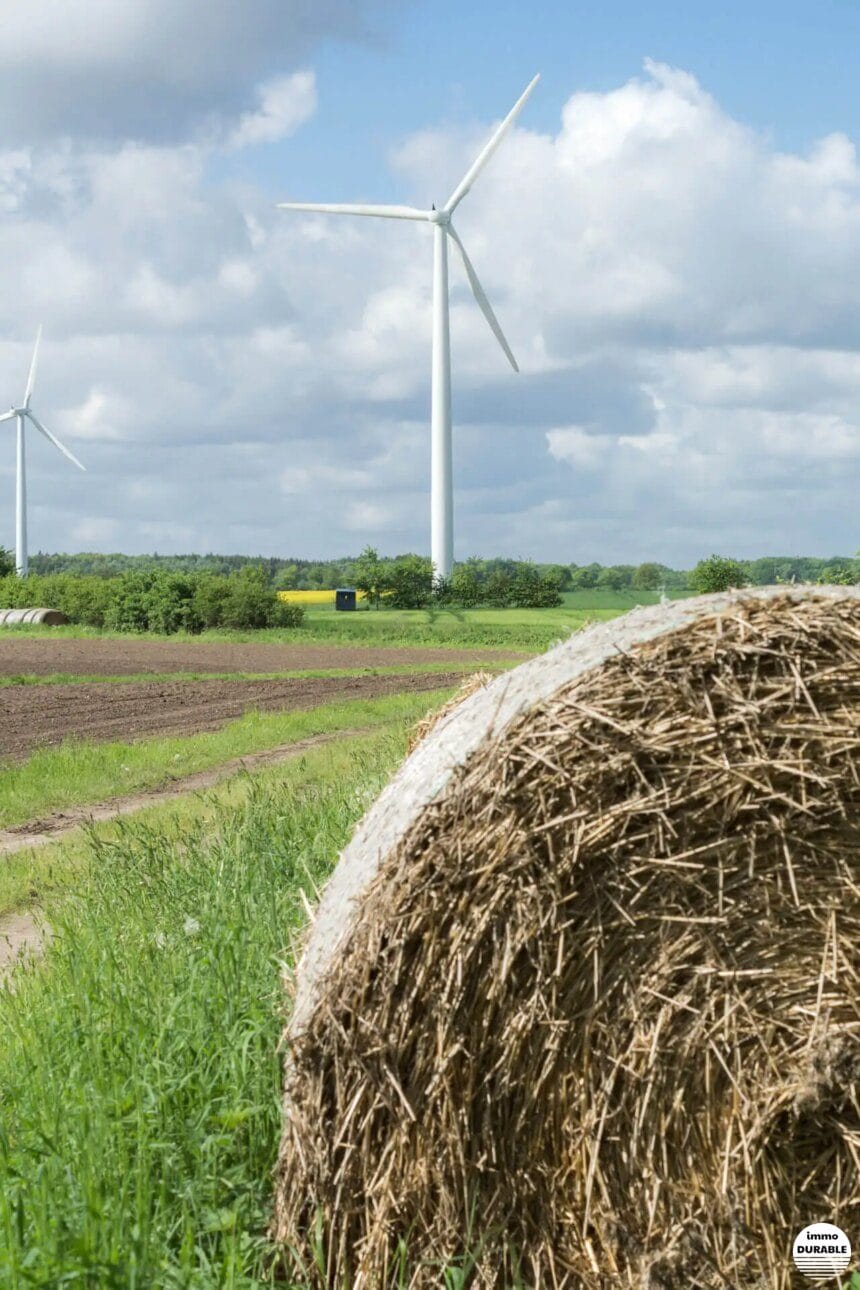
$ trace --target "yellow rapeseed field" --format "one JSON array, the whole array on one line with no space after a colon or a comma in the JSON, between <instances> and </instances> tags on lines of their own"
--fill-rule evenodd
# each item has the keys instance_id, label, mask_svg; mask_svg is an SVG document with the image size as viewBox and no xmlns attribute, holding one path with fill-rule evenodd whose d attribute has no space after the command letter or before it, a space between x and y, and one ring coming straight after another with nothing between
<instances>
[{"instance_id":1,"label":"yellow rapeseed field","mask_svg":"<svg viewBox=\"0 0 860 1290\"><path fill-rule=\"evenodd\" d=\"M295 590L278 592L278 597L286 603L297 604L304 606L317 605L333 605L335 601L335 590ZM365 592L357 591L357 600L364 600Z\"/></svg>"}]
</instances>

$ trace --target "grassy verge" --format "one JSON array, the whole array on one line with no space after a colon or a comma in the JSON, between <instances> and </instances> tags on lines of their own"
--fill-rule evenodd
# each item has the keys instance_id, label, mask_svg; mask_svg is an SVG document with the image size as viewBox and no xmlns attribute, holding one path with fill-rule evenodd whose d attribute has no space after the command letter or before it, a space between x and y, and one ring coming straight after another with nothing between
<instances>
[{"instance_id":1,"label":"grassy verge","mask_svg":"<svg viewBox=\"0 0 860 1290\"><path fill-rule=\"evenodd\" d=\"M474 665L470 663L459 666L450 662L416 663L354 668L330 668L261 672L193 672L141 673L112 675L52 673L46 675L22 674L0 677L0 688L39 685L153 683L239 680L262 681L293 679L329 679L370 676L433 675L467 670ZM509 663L489 663L484 665L486 670L499 671L516 665L516 660Z\"/></svg>"},{"instance_id":2,"label":"grassy verge","mask_svg":"<svg viewBox=\"0 0 860 1290\"><path fill-rule=\"evenodd\" d=\"M408 647L431 646L480 650L485 648L540 651L590 622L613 618L630 605L618 607L565 607L541 610L418 610L414 611L362 610L352 613L338 613L325 609L309 609L303 627L294 629L270 629L253 632L206 632L199 636L145 637L166 640L290 643L296 645L322 645ZM69 626L52 628L29 626L3 628L4 633L25 637L131 639L96 629Z\"/></svg>"},{"instance_id":3,"label":"grassy verge","mask_svg":"<svg viewBox=\"0 0 860 1290\"><path fill-rule=\"evenodd\" d=\"M164 812L117 827L112 836L93 839L76 893L47 910L55 932L43 967L16 971L13 992L0 988L0 1283L14 1290L47 1285L138 1288L247 1287L267 1285L265 1228L280 1125L281 1066L277 1048L282 1021L281 971L304 918L304 900L313 898L357 819L403 753L403 729L311 751L303 759L245 782L240 801L217 795L198 818L185 814L166 827Z\"/></svg>"},{"instance_id":4,"label":"grassy verge","mask_svg":"<svg viewBox=\"0 0 860 1290\"><path fill-rule=\"evenodd\" d=\"M0 777L0 827L7 827L55 811L153 787L246 754L320 734L376 726L395 720L414 720L450 691L437 691L327 704L313 709L283 713L249 713L215 731L195 735L144 739L135 742L91 743L74 741L36 752L22 764L5 766Z\"/></svg>"}]
</instances>

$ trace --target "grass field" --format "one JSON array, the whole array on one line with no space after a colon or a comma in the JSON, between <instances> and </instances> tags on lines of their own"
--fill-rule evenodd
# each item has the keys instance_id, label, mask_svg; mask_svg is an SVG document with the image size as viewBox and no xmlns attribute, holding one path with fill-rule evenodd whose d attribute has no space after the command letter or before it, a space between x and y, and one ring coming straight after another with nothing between
<instances>
[{"instance_id":1,"label":"grass field","mask_svg":"<svg viewBox=\"0 0 860 1290\"><path fill-rule=\"evenodd\" d=\"M92 1287L248 1287L268 1284L266 1239L270 1180L279 1138L281 1069L277 1045L284 1011L280 976L311 902L355 822L403 753L405 735L402 721L398 728L311 752L297 764L231 787L183 815L174 810L118 827L91 843L73 895L47 904L54 933L44 966L17 971L13 990L0 990L0 1285L11 1287L78 1285Z\"/></svg>"},{"instance_id":2,"label":"grass field","mask_svg":"<svg viewBox=\"0 0 860 1290\"><path fill-rule=\"evenodd\" d=\"M361 676L402 676L418 674L441 674L452 671L451 662L425 662L361 668L330 668L302 669L268 672L207 672L177 671L157 673L147 672L116 675L65 673L52 673L44 675L26 673L0 677L0 689L16 686L106 683L113 684L149 683L186 681L249 680L261 681L270 680L325 678L343 678ZM504 670L516 663L483 663L488 670Z\"/></svg>"},{"instance_id":3,"label":"grass field","mask_svg":"<svg viewBox=\"0 0 860 1290\"><path fill-rule=\"evenodd\" d=\"M443 691L322 705L314 709L282 713L249 713L215 731L188 736L142 739L132 742L91 743L73 742L39 751L19 765L6 766L0 776L0 827L7 827L54 811L148 788L240 756L320 734L376 726L396 721L413 721L451 691Z\"/></svg>"},{"instance_id":4,"label":"grass field","mask_svg":"<svg viewBox=\"0 0 860 1290\"><path fill-rule=\"evenodd\" d=\"M590 622L612 618L638 604L653 603L657 598L656 593L566 592L563 605L554 609L478 609L376 610L365 608L349 613L338 612L328 606L311 606L301 628L260 630L256 632L208 632L192 639L244 642L288 641L309 644L338 644L356 646L444 646L479 649L490 648L540 651ZM2 632L24 636L77 637L112 635L95 629L72 626L53 628L27 626L4 628Z\"/></svg>"}]
</instances>

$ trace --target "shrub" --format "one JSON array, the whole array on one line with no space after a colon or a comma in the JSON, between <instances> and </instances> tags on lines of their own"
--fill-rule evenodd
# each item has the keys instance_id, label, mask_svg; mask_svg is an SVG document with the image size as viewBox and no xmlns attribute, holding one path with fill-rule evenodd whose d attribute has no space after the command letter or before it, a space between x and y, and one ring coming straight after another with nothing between
<instances>
[{"instance_id":1,"label":"shrub","mask_svg":"<svg viewBox=\"0 0 860 1290\"><path fill-rule=\"evenodd\" d=\"M196 611L194 603L196 580L184 574L158 574L153 579L144 599L146 614L146 630L163 634L173 634L179 631L198 633L204 624Z\"/></svg>"},{"instance_id":2,"label":"shrub","mask_svg":"<svg viewBox=\"0 0 860 1290\"><path fill-rule=\"evenodd\" d=\"M193 607L204 629L219 627L223 624L224 605L230 594L229 580L222 576L205 574L196 579L193 601Z\"/></svg>"},{"instance_id":3,"label":"shrub","mask_svg":"<svg viewBox=\"0 0 860 1290\"><path fill-rule=\"evenodd\" d=\"M221 622L224 626L236 629L256 629L270 627L291 627L300 626L305 613L300 605L283 603L270 586L263 566L247 566L229 577L226 595L221 606Z\"/></svg>"},{"instance_id":4,"label":"shrub","mask_svg":"<svg viewBox=\"0 0 860 1290\"><path fill-rule=\"evenodd\" d=\"M203 623L194 607L195 580L187 575L151 572L125 574L114 582L113 596L105 614L105 626L112 630L139 633L149 631L164 634L173 634L179 631L200 632Z\"/></svg>"},{"instance_id":5,"label":"shrub","mask_svg":"<svg viewBox=\"0 0 860 1290\"><path fill-rule=\"evenodd\" d=\"M147 598L153 575L146 573L130 573L122 576L115 585L115 593L105 615L105 626L112 630L124 632L145 632L148 627L148 607Z\"/></svg>"},{"instance_id":6,"label":"shrub","mask_svg":"<svg viewBox=\"0 0 860 1290\"><path fill-rule=\"evenodd\" d=\"M713 554L696 565L690 576L690 585L696 591L702 594L723 591L744 586L748 582L744 567L734 559Z\"/></svg>"},{"instance_id":7,"label":"shrub","mask_svg":"<svg viewBox=\"0 0 860 1290\"><path fill-rule=\"evenodd\" d=\"M105 615L115 592L116 581L95 577L77 577L69 574L33 575L23 578L10 574L0 578L0 608L46 607L60 609L72 622L97 627L104 625Z\"/></svg>"}]
</instances>

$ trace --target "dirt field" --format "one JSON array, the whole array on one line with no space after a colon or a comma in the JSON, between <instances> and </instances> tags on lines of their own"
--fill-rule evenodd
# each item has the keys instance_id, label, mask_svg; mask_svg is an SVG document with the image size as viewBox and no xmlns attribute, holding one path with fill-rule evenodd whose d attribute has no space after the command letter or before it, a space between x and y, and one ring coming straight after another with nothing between
<instances>
[{"instance_id":1,"label":"dirt field","mask_svg":"<svg viewBox=\"0 0 860 1290\"><path fill-rule=\"evenodd\" d=\"M188 641L85 639L37 639L8 637L0 640L0 676L61 674L114 676L150 673L190 672L194 673L267 672L339 668L366 668L432 662L471 665L479 659L489 662L523 657L510 651L496 650L467 651L438 648L395 648L320 646L268 643L236 643Z\"/></svg>"},{"instance_id":2,"label":"dirt field","mask_svg":"<svg viewBox=\"0 0 860 1290\"><path fill-rule=\"evenodd\" d=\"M462 672L443 674L301 679L128 683L82 683L16 686L0 689L0 759L18 759L38 748L58 744L67 739L127 740L159 734L187 734L216 728L250 710L281 711L312 708L327 702L445 688L460 683Z\"/></svg>"}]
</instances>

